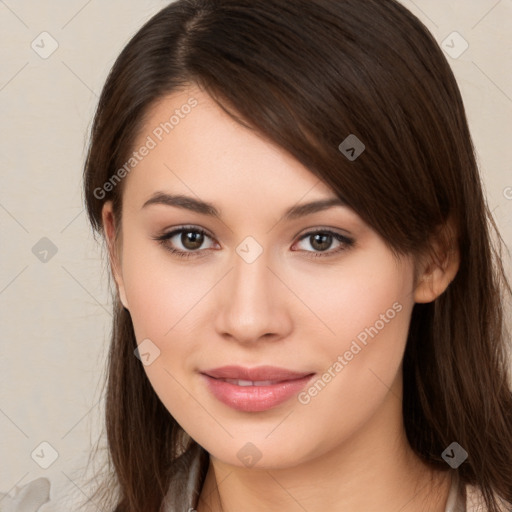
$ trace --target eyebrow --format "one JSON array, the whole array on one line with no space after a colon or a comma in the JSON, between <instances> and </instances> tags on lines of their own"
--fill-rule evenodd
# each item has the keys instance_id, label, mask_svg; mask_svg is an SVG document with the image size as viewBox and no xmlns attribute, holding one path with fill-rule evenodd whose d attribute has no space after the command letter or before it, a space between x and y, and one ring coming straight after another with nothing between
<instances>
[{"instance_id":1,"label":"eyebrow","mask_svg":"<svg viewBox=\"0 0 512 512\"><path fill-rule=\"evenodd\" d=\"M196 199L192 197L179 194L175 195L159 192L155 192L143 205L141 209L157 204L181 208L201 214L211 216L220 219L220 214L213 204ZM337 197L332 197L303 204L295 205L288 209L284 214L283 220L292 220L337 206L346 206L346 202Z\"/></svg>"}]
</instances>

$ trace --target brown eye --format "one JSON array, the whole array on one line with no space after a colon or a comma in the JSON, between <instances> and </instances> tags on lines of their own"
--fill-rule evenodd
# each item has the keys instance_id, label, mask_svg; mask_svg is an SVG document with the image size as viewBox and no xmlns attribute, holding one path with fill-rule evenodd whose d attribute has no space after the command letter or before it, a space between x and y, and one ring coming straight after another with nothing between
<instances>
[{"instance_id":1,"label":"brown eye","mask_svg":"<svg viewBox=\"0 0 512 512\"><path fill-rule=\"evenodd\" d=\"M190 250L195 250L200 248L204 241L204 234L200 232L194 231L183 231L181 235L180 240L184 248Z\"/></svg>"},{"instance_id":2,"label":"brown eye","mask_svg":"<svg viewBox=\"0 0 512 512\"><path fill-rule=\"evenodd\" d=\"M318 251L324 251L328 249L331 245L333 241L333 236L328 234L321 233L317 233L311 236L310 234L311 246Z\"/></svg>"},{"instance_id":3,"label":"brown eye","mask_svg":"<svg viewBox=\"0 0 512 512\"><path fill-rule=\"evenodd\" d=\"M214 242L212 238L207 232L199 227L183 227L153 238L168 251L175 255L183 258L204 256L206 252L213 248ZM208 238L211 241L209 246L203 247Z\"/></svg>"},{"instance_id":4,"label":"brown eye","mask_svg":"<svg viewBox=\"0 0 512 512\"><path fill-rule=\"evenodd\" d=\"M309 241L310 246L313 250L306 249L302 252L310 253L306 256L311 257L329 256L334 255L353 246L355 242L354 240L332 231L326 230L318 230L316 231L307 233L300 238L298 242ZM333 250L328 250L332 247L333 242L337 242L338 247Z\"/></svg>"}]
</instances>

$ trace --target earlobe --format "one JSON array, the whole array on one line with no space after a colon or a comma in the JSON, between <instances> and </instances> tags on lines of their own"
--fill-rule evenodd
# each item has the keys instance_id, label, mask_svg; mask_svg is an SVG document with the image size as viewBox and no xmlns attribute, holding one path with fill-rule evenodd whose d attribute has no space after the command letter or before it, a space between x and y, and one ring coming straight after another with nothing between
<instances>
[{"instance_id":1,"label":"earlobe","mask_svg":"<svg viewBox=\"0 0 512 512\"><path fill-rule=\"evenodd\" d=\"M116 229L112 201L108 201L103 205L102 212L102 216L103 230L108 250L110 265L114 279L116 283L120 300L125 309L129 310L128 303L126 296L122 274L121 267L116 240Z\"/></svg>"},{"instance_id":2,"label":"earlobe","mask_svg":"<svg viewBox=\"0 0 512 512\"><path fill-rule=\"evenodd\" d=\"M433 245L433 256L430 256L421 266L420 274L417 280L417 284L414 293L414 300L418 303L425 303L432 302L438 298L448 287L455 277L458 271L460 263L460 255L455 236L446 237L447 233L454 233L448 225Z\"/></svg>"}]
</instances>

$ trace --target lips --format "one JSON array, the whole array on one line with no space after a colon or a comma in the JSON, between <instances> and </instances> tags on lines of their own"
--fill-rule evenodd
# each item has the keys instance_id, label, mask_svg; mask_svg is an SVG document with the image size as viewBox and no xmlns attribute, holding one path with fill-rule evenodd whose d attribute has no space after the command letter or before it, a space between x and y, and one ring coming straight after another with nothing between
<instances>
[{"instance_id":1,"label":"lips","mask_svg":"<svg viewBox=\"0 0 512 512\"><path fill-rule=\"evenodd\" d=\"M224 367L207 370L201 373L207 387L214 397L221 402L238 411L251 412L259 412L274 408L287 401L302 390L315 374L310 372L298 372L271 366L263 366L255 368L245 368L238 366L224 366Z\"/></svg>"},{"instance_id":2,"label":"lips","mask_svg":"<svg viewBox=\"0 0 512 512\"><path fill-rule=\"evenodd\" d=\"M202 373L214 378L228 381L251 382L261 385L267 385L292 380L296 380L312 374L312 372L298 372L282 368L271 366L262 366L254 368L246 368L238 366L226 366L204 371ZM250 385L242 383L241 385Z\"/></svg>"}]
</instances>

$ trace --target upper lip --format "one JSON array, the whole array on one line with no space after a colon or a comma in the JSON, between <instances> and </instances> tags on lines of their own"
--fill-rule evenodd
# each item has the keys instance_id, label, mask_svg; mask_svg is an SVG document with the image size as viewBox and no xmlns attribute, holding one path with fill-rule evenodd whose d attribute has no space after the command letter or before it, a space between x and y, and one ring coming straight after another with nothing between
<instances>
[{"instance_id":1,"label":"upper lip","mask_svg":"<svg viewBox=\"0 0 512 512\"><path fill-rule=\"evenodd\" d=\"M277 382L298 379L313 374L313 372L298 372L283 368L271 366L261 366L253 368L249 368L232 365L207 370L200 372L216 379L235 379L251 381L275 381Z\"/></svg>"}]
</instances>

